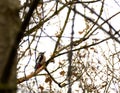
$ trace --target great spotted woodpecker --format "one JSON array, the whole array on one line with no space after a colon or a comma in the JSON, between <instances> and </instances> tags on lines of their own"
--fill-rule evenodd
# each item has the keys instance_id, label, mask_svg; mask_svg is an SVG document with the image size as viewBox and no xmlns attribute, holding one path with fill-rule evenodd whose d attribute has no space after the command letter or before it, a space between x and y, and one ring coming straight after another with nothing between
<instances>
[{"instance_id":1,"label":"great spotted woodpecker","mask_svg":"<svg viewBox=\"0 0 120 93\"><path fill-rule=\"evenodd\" d=\"M46 61L46 57L44 55L45 52L40 52L36 60L35 69L36 70L42 66L45 62Z\"/></svg>"}]
</instances>

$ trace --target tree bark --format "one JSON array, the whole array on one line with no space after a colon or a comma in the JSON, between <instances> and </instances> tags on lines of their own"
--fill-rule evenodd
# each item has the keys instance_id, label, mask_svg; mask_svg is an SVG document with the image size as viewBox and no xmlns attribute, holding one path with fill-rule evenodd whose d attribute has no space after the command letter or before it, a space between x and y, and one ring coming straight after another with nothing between
<instances>
[{"instance_id":1,"label":"tree bark","mask_svg":"<svg viewBox=\"0 0 120 93\"><path fill-rule=\"evenodd\" d=\"M14 47L16 37L20 29L20 20L18 12L19 8L19 1L17 0L1 0L0 3L0 93L16 93L16 73L17 57L17 47ZM14 51L15 56L14 54L12 57L11 53L14 49Z\"/></svg>"}]
</instances>

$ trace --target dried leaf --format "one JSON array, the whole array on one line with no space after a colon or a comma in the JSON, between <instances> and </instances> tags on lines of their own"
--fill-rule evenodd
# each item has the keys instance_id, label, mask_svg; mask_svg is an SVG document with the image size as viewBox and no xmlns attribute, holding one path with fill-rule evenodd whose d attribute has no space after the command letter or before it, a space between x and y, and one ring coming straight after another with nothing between
<instances>
[{"instance_id":1,"label":"dried leaf","mask_svg":"<svg viewBox=\"0 0 120 93\"><path fill-rule=\"evenodd\" d=\"M96 38L95 38L91 40L98 41L100 40Z\"/></svg>"},{"instance_id":2,"label":"dried leaf","mask_svg":"<svg viewBox=\"0 0 120 93\"><path fill-rule=\"evenodd\" d=\"M50 77L47 77L45 80L46 84L47 83L52 81Z\"/></svg>"},{"instance_id":3,"label":"dried leaf","mask_svg":"<svg viewBox=\"0 0 120 93\"><path fill-rule=\"evenodd\" d=\"M72 73L72 75L77 76L78 73Z\"/></svg>"},{"instance_id":4,"label":"dried leaf","mask_svg":"<svg viewBox=\"0 0 120 93\"><path fill-rule=\"evenodd\" d=\"M85 31L83 30L84 31L80 31L77 33L81 34Z\"/></svg>"},{"instance_id":5,"label":"dried leaf","mask_svg":"<svg viewBox=\"0 0 120 93\"><path fill-rule=\"evenodd\" d=\"M94 50L94 47L89 48L92 50Z\"/></svg>"},{"instance_id":6,"label":"dried leaf","mask_svg":"<svg viewBox=\"0 0 120 93\"><path fill-rule=\"evenodd\" d=\"M65 71L62 71L61 70L60 75L64 76L65 75Z\"/></svg>"},{"instance_id":7,"label":"dried leaf","mask_svg":"<svg viewBox=\"0 0 120 93\"><path fill-rule=\"evenodd\" d=\"M39 87L41 90L41 92L44 88L44 87L40 85Z\"/></svg>"},{"instance_id":8,"label":"dried leaf","mask_svg":"<svg viewBox=\"0 0 120 93\"><path fill-rule=\"evenodd\" d=\"M58 31L57 33L56 31L55 36L59 38L60 37L60 33Z\"/></svg>"}]
</instances>

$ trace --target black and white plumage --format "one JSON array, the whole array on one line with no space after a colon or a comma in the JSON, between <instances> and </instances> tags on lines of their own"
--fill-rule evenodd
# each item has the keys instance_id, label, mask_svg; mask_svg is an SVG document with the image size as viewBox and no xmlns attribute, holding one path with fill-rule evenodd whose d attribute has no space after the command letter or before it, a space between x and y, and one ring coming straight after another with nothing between
<instances>
[{"instance_id":1,"label":"black and white plumage","mask_svg":"<svg viewBox=\"0 0 120 93\"><path fill-rule=\"evenodd\" d=\"M42 66L46 61L46 57L44 55L45 52L40 52L36 60L35 69L36 70Z\"/></svg>"}]
</instances>

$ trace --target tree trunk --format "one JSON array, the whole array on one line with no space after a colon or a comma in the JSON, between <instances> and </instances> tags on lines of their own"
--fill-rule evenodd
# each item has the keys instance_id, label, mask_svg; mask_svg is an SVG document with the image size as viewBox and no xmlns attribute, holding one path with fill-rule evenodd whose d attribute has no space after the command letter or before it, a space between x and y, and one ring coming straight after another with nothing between
<instances>
[{"instance_id":1,"label":"tree trunk","mask_svg":"<svg viewBox=\"0 0 120 93\"><path fill-rule=\"evenodd\" d=\"M20 21L18 13L19 5L19 1L17 0L0 0L0 93L16 93L16 68L17 60L16 62L17 58L17 47L13 47L16 45L14 45L15 43L15 39L19 31L20 27ZM15 55L11 55L13 51Z\"/></svg>"}]
</instances>

